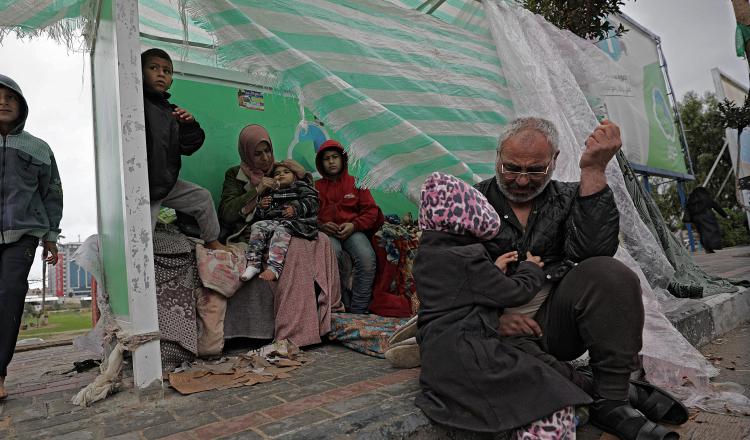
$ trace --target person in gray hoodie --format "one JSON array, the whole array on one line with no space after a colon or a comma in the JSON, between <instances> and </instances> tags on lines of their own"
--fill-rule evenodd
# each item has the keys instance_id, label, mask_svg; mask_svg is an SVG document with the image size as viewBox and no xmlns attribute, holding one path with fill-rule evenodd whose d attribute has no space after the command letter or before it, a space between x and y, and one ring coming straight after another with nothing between
<instances>
[{"instance_id":1,"label":"person in gray hoodie","mask_svg":"<svg viewBox=\"0 0 750 440\"><path fill-rule=\"evenodd\" d=\"M43 244L42 258L49 264L56 264L58 251L56 245L63 208L63 198L61 182L54 156L48 144L23 130L28 114L28 105L17 83L6 76L0 74L0 291L0 401L8 396L4 385L8 365L12 359L19 330L28 286L27 278L32 265L36 249L41 240Z\"/></svg>"}]
</instances>

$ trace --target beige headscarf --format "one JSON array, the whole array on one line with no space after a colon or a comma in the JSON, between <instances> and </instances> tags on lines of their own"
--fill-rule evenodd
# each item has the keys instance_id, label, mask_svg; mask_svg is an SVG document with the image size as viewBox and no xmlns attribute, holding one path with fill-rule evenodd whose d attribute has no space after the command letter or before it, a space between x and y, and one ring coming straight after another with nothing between
<instances>
[{"instance_id":1,"label":"beige headscarf","mask_svg":"<svg viewBox=\"0 0 750 440\"><path fill-rule=\"evenodd\" d=\"M238 142L238 149L241 160L241 167L253 186L257 186L261 183L263 176L268 176L272 169L274 161L272 160L267 170L261 169L255 164L254 159L255 151L260 143L267 142L271 148L272 155L273 149L270 137L266 129L258 124L252 124L243 128L239 135Z\"/></svg>"}]
</instances>

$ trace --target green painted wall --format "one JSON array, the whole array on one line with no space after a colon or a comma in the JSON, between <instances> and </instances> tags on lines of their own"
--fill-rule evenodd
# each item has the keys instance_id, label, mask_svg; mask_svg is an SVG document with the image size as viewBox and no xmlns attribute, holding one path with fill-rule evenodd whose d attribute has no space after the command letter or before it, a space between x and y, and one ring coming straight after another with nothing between
<instances>
[{"instance_id":1,"label":"green painted wall","mask_svg":"<svg viewBox=\"0 0 750 440\"><path fill-rule=\"evenodd\" d=\"M295 99L268 93L264 94L264 111L252 110L240 106L237 97L237 88L233 86L201 82L190 79L176 78L170 91L173 95L170 101L192 112L206 132L206 141L201 149L192 156L184 157L181 178L194 182L208 189L217 204L219 199L225 171L230 167L239 164L237 141L239 133L244 126L250 124L261 124L270 132L274 148L275 158L279 159L289 157L289 147L300 119L298 103ZM395 213L401 215L408 211L417 216L416 206L400 193L388 193L373 191L374 197L385 214ZM314 148L311 141L304 141L291 148L291 156L309 170L314 172ZM311 121L312 116L307 113L306 118Z\"/></svg>"},{"instance_id":2,"label":"green painted wall","mask_svg":"<svg viewBox=\"0 0 750 440\"><path fill-rule=\"evenodd\" d=\"M114 43L114 24L112 20L112 0L105 0L102 5L97 42L93 55L93 74L94 79L93 98L95 107L96 167L97 192L99 212L99 232L101 251L105 274L105 280L97 280L104 285L109 296L113 314L127 318L129 314L127 277L125 255L124 204L123 198L121 154L119 150L120 127L118 120L119 111L116 96L112 91L117 89L117 76Z\"/></svg>"}]
</instances>

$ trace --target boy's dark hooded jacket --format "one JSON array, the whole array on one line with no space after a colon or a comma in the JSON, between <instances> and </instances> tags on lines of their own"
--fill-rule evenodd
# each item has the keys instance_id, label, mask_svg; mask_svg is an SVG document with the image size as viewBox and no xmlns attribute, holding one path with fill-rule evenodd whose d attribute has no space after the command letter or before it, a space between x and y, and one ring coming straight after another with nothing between
<instances>
[{"instance_id":1,"label":"boy's dark hooded jacket","mask_svg":"<svg viewBox=\"0 0 750 440\"><path fill-rule=\"evenodd\" d=\"M8 135L0 139L0 244L13 243L25 235L29 235L40 238L45 241L56 241L59 233L63 207L63 198L61 182L54 155L48 144L42 140L33 136L24 130L25 122L28 115L28 106L19 87L12 79L0 74L0 85L16 92L20 98L20 115L15 126Z\"/></svg>"},{"instance_id":2,"label":"boy's dark hooded jacket","mask_svg":"<svg viewBox=\"0 0 750 440\"><path fill-rule=\"evenodd\" d=\"M205 135L197 121L186 123L178 122L177 118L172 114L176 106L168 101L170 94L165 92L161 93L144 87L144 104L150 199L154 201L164 199L172 189L177 181L181 167L181 155L191 155L201 147L205 139Z\"/></svg>"}]
</instances>

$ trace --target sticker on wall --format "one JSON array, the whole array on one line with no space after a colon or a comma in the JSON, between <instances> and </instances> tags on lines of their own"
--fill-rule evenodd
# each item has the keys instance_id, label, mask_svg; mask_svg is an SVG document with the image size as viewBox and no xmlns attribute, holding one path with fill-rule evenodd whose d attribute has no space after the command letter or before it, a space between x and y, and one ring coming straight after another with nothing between
<instances>
[{"instance_id":1,"label":"sticker on wall","mask_svg":"<svg viewBox=\"0 0 750 440\"><path fill-rule=\"evenodd\" d=\"M304 166L308 170L316 170L315 157L322 143L326 141L329 137L323 122L313 115L313 121L303 120L296 127L294 136L287 149L287 158L292 158ZM318 175L314 172L314 176Z\"/></svg>"},{"instance_id":2,"label":"sticker on wall","mask_svg":"<svg viewBox=\"0 0 750 440\"><path fill-rule=\"evenodd\" d=\"M261 92L249 89L238 89L238 102L239 106L252 110L264 111L264 96L263 92Z\"/></svg>"}]
</instances>

